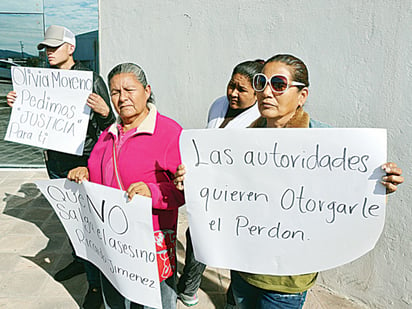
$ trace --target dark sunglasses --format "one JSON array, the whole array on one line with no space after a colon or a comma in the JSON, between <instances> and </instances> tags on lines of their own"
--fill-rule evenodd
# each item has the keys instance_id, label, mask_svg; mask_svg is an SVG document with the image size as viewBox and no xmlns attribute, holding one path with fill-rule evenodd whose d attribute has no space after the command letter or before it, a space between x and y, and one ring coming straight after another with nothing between
<instances>
[{"instance_id":1,"label":"dark sunglasses","mask_svg":"<svg viewBox=\"0 0 412 309\"><path fill-rule=\"evenodd\" d=\"M281 74L277 74L273 75L269 80L263 73L259 73L254 75L253 80L253 86L254 90L258 92L262 92L266 88L268 83L269 83L271 90L276 93L282 93L286 92L289 88L289 87L296 86L306 86L305 84L298 82L293 81L289 84L287 76Z\"/></svg>"}]
</instances>

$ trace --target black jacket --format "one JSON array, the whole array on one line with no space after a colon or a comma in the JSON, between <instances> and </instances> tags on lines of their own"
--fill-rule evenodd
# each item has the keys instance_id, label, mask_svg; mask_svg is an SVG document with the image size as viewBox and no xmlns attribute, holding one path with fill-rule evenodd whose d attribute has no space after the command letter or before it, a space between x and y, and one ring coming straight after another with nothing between
<instances>
[{"instance_id":1,"label":"black jacket","mask_svg":"<svg viewBox=\"0 0 412 309\"><path fill-rule=\"evenodd\" d=\"M87 161L93 148L99 137L100 133L113 123L115 121L115 117L111 107L109 94L106 86L102 78L97 73L93 72L93 93L100 95L109 107L109 114L106 118L96 112L91 111L84 146L83 155L79 156L60 152L52 150L47 150L45 156L47 168L58 174L62 174L62 177L66 177L67 172L73 168L80 166L87 166ZM77 62L70 70L84 70L89 71L91 70L79 62Z\"/></svg>"}]
</instances>

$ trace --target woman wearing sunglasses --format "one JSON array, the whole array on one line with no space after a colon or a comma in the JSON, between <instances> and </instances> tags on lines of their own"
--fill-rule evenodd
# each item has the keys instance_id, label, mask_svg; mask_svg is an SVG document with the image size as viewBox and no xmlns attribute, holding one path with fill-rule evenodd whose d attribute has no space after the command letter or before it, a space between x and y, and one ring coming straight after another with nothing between
<instances>
[{"instance_id":1,"label":"woman wearing sunglasses","mask_svg":"<svg viewBox=\"0 0 412 309\"><path fill-rule=\"evenodd\" d=\"M252 85L256 93L258 107L261 117L254 122L250 127L257 128L324 128L329 126L321 122L314 120L304 111L303 107L308 96L309 79L306 65L299 59L291 55L280 54L268 59L265 63L261 73L255 74ZM307 290L313 286L317 277L317 273L306 274L293 276L280 276L245 273L231 270L231 284L235 300L238 308L245 309L255 308L260 309L280 308L285 309L298 309L302 308L306 298ZM383 185L387 188L387 194L396 191L398 185L403 182L402 171L395 163L387 163L382 166L386 173L382 180ZM182 189L185 171L186 170L179 168L175 175L175 183L179 182Z\"/></svg>"},{"instance_id":2,"label":"woman wearing sunglasses","mask_svg":"<svg viewBox=\"0 0 412 309\"><path fill-rule=\"evenodd\" d=\"M313 119L304 111L303 107L308 96L308 72L305 64L299 59L291 55L284 55L280 54L268 59L265 63L261 73L256 74L253 79L253 86L256 92L258 102L258 106L261 116L251 127L278 128L320 128L329 126ZM295 309L302 308L306 298L307 290L313 286L317 277L317 273L306 274L293 276L280 276L244 273L236 271L231 271L232 288L237 305L241 308L291 308ZM386 163L383 167L388 174L383 178L383 183L386 187L388 193L394 192L398 184L403 183L402 170L393 163Z\"/></svg>"}]
</instances>

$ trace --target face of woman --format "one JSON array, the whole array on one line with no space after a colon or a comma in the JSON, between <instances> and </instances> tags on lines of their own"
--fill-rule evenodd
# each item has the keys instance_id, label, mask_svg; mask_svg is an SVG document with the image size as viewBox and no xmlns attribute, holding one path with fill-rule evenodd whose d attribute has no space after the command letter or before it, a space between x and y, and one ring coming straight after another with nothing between
<instances>
[{"instance_id":1,"label":"face of woman","mask_svg":"<svg viewBox=\"0 0 412 309\"><path fill-rule=\"evenodd\" d=\"M257 97L259 110L262 116L267 119L268 126L275 127L284 127L288 121L292 118L297 108L305 103L308 93L308 89L304 87L301 91L296 87L289 87L286 92L280 93L273 92L268 82L263 92L257 92ZM262 72L269 79L276 74L281 74L287 76L289 85L293 81L291 72L292 68L284 63L278 62L270 62L265 65Z\"/></svg>"},{"instance_id":2,"label":"face of woman","mask_svg":"<svg viewBox=\"0 0 412 309\"><path fill-rule=\"evenodd\" d=\"M133 73L121 73L114 76L113 77L110 82L110 91L111 99L116 110L123 122L123 123L128 124L135 122L141 122L146 116L148 114L147 101L150 96L151 89L148 84L145 89Z\"/></svg>"},{"instance_id":3,"label":"face of woman","mask_svg":"<svg viewBox=\"0 0 412 309\"><path fill-rule=\"evenodd\" d=\"M227 86L227 96L231 109L244 109L249 107L253 105L256 101L256 95L251 83L248 78L238 73L233 75Z\"/></svg>"}]
</instances>

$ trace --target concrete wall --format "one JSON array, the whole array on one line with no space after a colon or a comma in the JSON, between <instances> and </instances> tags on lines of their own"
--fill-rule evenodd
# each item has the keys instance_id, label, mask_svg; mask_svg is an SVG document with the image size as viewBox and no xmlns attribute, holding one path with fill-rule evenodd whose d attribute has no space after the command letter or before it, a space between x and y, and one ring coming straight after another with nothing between
<instances>
[{"instance_id":1,"label":"concrete wall","mask_svg":"<svg viewBox=\"0 0 412 309\"><path fill-rule=\"evenodd\" d=\"M366 304L369 308L412 308L412 208L406 201L411 200L410 170L412 127L412 42L411 38L412 20L412 2L408 0L377 0L251 1L247 0L207 1L148 1L118 0L114 1L100 1L100 15L101 71L104 76L116 64L127 61L137 62L144 68L155 93L159 110L178 121L186 128L201 128L205 125L208 106L215 98L224 94L226 85L235 64L246 59L267 58L278 53L292 53L304 60L310 71L310 94L306 107L313 117L337 127L380 127L388 129L388 158L403 167L406 183L400 187L399 192L389 197L386 226L377 247L367 255L350 264L322 273L319 280L335 291Z\"/></svg>"}]
</instances>

